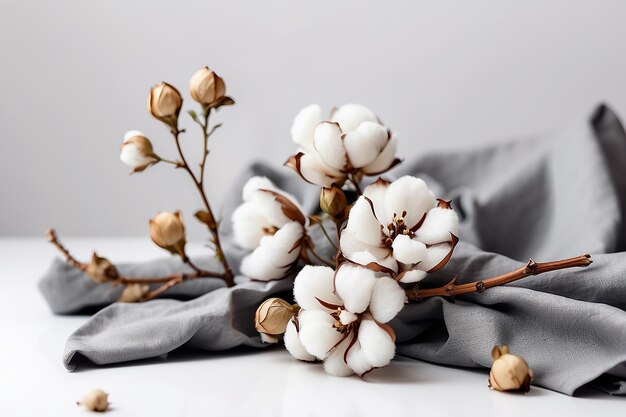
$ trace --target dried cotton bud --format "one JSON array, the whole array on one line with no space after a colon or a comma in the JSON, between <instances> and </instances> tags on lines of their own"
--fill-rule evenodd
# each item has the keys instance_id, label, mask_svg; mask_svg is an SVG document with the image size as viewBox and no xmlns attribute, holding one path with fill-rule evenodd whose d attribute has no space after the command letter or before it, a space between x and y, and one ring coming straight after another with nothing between
<instances>
[{"instance_id":1,"label":"dried cotton bud","mask_svg":"<svg viewBox=\"0 0 626 417\"><path fill-rule=\"evenodd\" d=\"M96 389L86 394L80 402L77 402L77 404L82 406L90 411L100 412L104 412L108 410L109 403L108 400L108 394L100 389Z\"/></svg>"},{"instance_id":2,"label":"dried cotton bud","mask_svg":"<svg viewBox=\"0 0 626 417\"><path fill-rule=\"evenodd\" d=\"M190 80L190 93L193 99L202 105L205 109L208 108L218 107L222 105L227 105L234 104L234 101L225 95L226 89L223 79L207 67L204 67L194 73Z\"/></svg>"},{"instance_id":3,"label":"dried cotton bud","mask_svg":"<svg viewBox=\"0 0 626 417\"><path fill-rule=\"evenodd\" d=\"M126 133L124 137L124 141L121 147L121 151L120 158L122 162L133 169L133 172L140 172L152 165L158 163L160 159L158 155L155 154L153 147L149 139L140 131L133 130Z\"/></svg>"},{"instance_id":4,"label":"dried cotton bud","mask_svg":"<svg viewBox=\"0 0 626 417\"><path fill-rule=\"evenodd\" d=\"M117 302L129 303L133 303L142 300L146 294L150 291L149 285L145 284L128 284L124 289Z\"/></svg>"},{"instance_id":5,"label":"dried cotton bud","mask_svg":"<svg viewBox=\"0 0 626 417\"><path fill-rule=\"evenodd\" d=\"M115 266L108 259L103 257L99 257L94 251L90 262L85 269L85 273L94 281L98 283L102 283L115 280L120 276Z\"/></svg>"},{"instance_id":6,"label":"dried cotton bud","mask_svg":"<svg viewBox=\"0 0 626 417\"><path fill-rule=\"evenodd\" d=\"M518 356L510 354L508 346L495 346L492 351L492 356L493 362L489 378L489 387L499 391L520 391L525 393L529 391L530 387L530 383L533 375L532 371L524 359Z\"/></svg>"},{"instance_id":7,"label":"dried cotton bud","mask_svg":"<svg viewBox=\"0 0 626 417\"><path fill-rule=\"evenodd\" d=\"M333 186L330 188L322 187L320 194L320 207L324 212L333 217L341 217L340 215L344 213L347 205L347 200L345 194L339 187Z\"/></svg>"},{"instance_id":8,"label":"dried cotton bud","mask_svg":"<svg viewBox=\"0 0 626 417\"><path fill-rule=\"evenodd\" d=\"M270 298L261 304L256 311L255 318L255 328L261 334L262 338L265 343L277 343L277 336L285 333L287 325L294 313L294 309L292 305L284 300L279 298Z\"/></svg>"},{"instance_id":9,"label":"dried cotton bud","mask_svg":"<svg viewBox=\"0 0 626 417\"><path fill-rule=\"evenodd\" d=\"M177 129L178 116L182 106L182 97L176 88L169 84L164 82L151 88L148 100L148 109L154 117L170 126L174 129Z\"/></svg>"},{"instance_id":10,"label":"dried cotton bud","mask_svg":"<svg viewBox=\"0 0 626 417\"><path fill-rule=\"evenodd\" d=\"M184 248L186 243L185 234L185 229L180 210L173 213L167 212L162 212L149 221L151 240L160 247L180 256L185 257L185 253Z\"/></svg>"}]
</instances>

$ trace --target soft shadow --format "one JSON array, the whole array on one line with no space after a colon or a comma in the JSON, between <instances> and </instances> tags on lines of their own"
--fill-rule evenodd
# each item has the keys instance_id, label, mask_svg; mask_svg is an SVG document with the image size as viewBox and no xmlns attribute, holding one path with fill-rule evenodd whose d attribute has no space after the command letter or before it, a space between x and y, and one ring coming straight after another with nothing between
<instances>
[{"instance_id":1,"label":"soft shadow","mask_svg":"<svg viewBox=\"0 0 626 417\"><path fill-rule=\"evenodd\" d=\"M122 368L130 366L149 366L157 364L186 362L205 361L234 357L246 356L263 352L268 349L262 349L243 346L239 346L226 351L213 351L183 347L174 350L166 354L151 358L141 359L116 363L98 365L78 353L77 352L74 359L76 366L74 373L91 371L101 369L107 369Z\"/></svg>"},{"instance_id":2,"label":"soft shadow","mask_svg":"<svg viewBox=\"0 0 626 417\"><path fill-rule=\"evenodd\" d=\"M412 360L408 360L404 358L398 360L393 360L387 367L372 370L371 372L363 376L362 379L366 382L381 384L402 384L429 383L428 379L421 373L417 370L415 365L411 365Z\"/></svg>"}]
</instances>

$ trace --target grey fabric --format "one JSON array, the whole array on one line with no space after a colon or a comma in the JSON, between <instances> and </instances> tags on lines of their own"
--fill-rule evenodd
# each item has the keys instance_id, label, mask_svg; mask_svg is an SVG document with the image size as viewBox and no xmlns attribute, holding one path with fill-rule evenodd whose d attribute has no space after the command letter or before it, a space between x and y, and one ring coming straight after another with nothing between
<instances>
[{"instance_id":1,"label":"grey fabric","mask_svg":"<svg viewBox=\"0 0 626 417\"><path fill-rule=\"evenodd\" d=\"M433 286L455 277L461 282L497 275L518 268L531 257L541 262L591 252L595 263L588 268L549 273L453 300L436 298L407 306L391 324L398 335L398 354L444 364L468 367L490 367L490 351L494 344L506 344L526 358L535 372L535 384L568 394L595 380L595 387L617 394L625 392L626 364L626 252L626 168L626 135L616 115L607 106L600 106L587 118L554 135L527 139L470 151L430 153L405 163L388 178L407 173L424 177L434 189L451 199L461 218L461 240L449 265L423 285ZM191 301L161 300L132 305L113 304L99 311L68 339L63 363L72 370L83 357L101 365L161 355L183 345L210 350L225 349L239 345L261 346L252 326L254 308L263 298L290 290L291 280L265 284L249 282L239 276L240 285L230 290L212 280L197 281L168 294L184 298L199 296ZM55 312L68 313L111 302L111 296L61 262L55 262L39 286ZM245 179L254 174L268 175L283 188L297 195L310 211L317 205L318 189L304 184L287 170L279 172L260 164L246 171L233 189L239 190ZM121 266L122 271L144 276L151 267L164 273L179 266L174 259L146 264ZM235 265L244 253L228 244L227 252ZM235 195L223 211L228 214L239 202ZM225 231L231 228L226 218Z\"/></svg>"}]
</instances>

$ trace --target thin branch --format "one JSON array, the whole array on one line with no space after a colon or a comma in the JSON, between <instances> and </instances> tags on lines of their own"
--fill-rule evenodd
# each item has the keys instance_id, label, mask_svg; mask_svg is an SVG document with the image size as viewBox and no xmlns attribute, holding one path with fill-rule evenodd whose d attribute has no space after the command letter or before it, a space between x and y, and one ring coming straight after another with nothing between
<instances>
[{"instance_id":1,"label":"thin branch","mask_svg":"<svg viewBox=\"0 0 626 417\"><path fill-rule=\"evenodd\" d=\"M184 275L180 275L172 278L157 288L147 293L141 300L143 301L147 301L155 298L174 286L186 280Z\"/></svg>"},{"instance_id":2,"label":"thin branch","mask_svg":"<svg viewBox=\"0 0 626 417\"><path fill-rule=\"evenodd\" d=\"M87 264L84 264L75 259L71 254L61 243L58 239L55 229L46 229L46 236L47 240L55 246L65 257L68 262L74 267L82 271L86 271Z\"/></svg>"},{"instance_id":3,"label":"thin branch","mask_svg":"<svg viewBox=\"0 0 626 417\"><path fill-rule=\"evenodd\" d=\"M341 263L342 257L341 245L340 241L341 237L341 226L343 222L337 220L336 219L335 224L337 239L337 252L334 258L335 264L335 269L339 268L339 264Z\"/></svg>"},{"instance_id":4,"label":"thin branch","mask_svg":"<svg viewBox=\"0 0 626 417\"><path fill-rule=\"evenodd\" d=\"M456 284L456 278L446 285L439 287L426 289L412 288L406 290L407 297L411 301L419 301L427 298L440 296L445 297L454 297L463 294L476 292L480 293L489 288L507 284L529 276L541 274L546 272L564 269L574 267L585 267L589 265L593 262L589 254L585 254L577 257L556 261L541 263L537 263L532 259L524 266L518 269L508 273L487 279L475 281L463 284Z\"/></svg>"},{"instance_id":5,"label":"thin branch","mask_svg":"<svg viewBox=\"0 0 626 417\"><path fill-rule=\"evenodd\" d=\"M335 250L338 250L338 247L331 238L328 233L323 224L323 219L319 219L321 220L316 224L318 224L322 232L328 241L332 246Z\"/></svg>"},{"instance_id":6,"label":"thin branch","mask_svg":"<svg viewBox=\"0 0 626 417\"><path fill-rule=\"evenodd\" d=\"M360 182L355 179L354 175L350 175L349 178L350 181L353 185L354 186L356 191L359 196L363 194L362 190L359 183Z\"/></svg>"},{"instance_id":7,"label":"thin branch","mask_svg":"<svg viewBox=\"0 0 626 417\"><path fill-rule=\"evenodd\" d=\"M183 281L192 280L198 278L224 278L224 274L220 272L207 271L199 268L191 261L187 258L182 260L191 267L195 271L190 273L182 273L165 276L155 277L144 277L138 278L119 275L110 281L114 285L143 284L149 284L168 283L175 279ZM77 260L60 241L54 229L47 229L46 236L49 242L53 244L66 258L69 263L78 270L85 272L87 268L88 263L83 263Z\"/></svg>"},{"instance_id":8,"label":"thin branch","mask_svg":"<svg viewBox=\"0 0 626 417\"><path fill-rule=\"evenodd\" d=\"M158 158L159 162L161 162L173 165L176 167L181 167L181 164L178 162L171 160L160 157Z\"/></svg>"},{"instance_id":9,"label":"thin branch","mask_svg":"<svg viewBox=\"0 0 626 417\"><path fill-rule=\"evenodd\" d=\"M209 108L204 110L204 123L200 125L202 129L203 137L203 152L200 164L200 176L199 181L201 186L203 187L204 183L205 170L206 160L209 153L208 148L208 139L210 135L207 133L208 123L210 115L211 109ZM210 132L212 133L215 128Z\"/></svg>"},{"instance_id":10,"label":"thin branch","mask_svg":"<svg viewBox=\"0 0 626 417\"><path fill-rule=\"evenodd\" d=\"M182 168L188 173L197 189L206 210L212 221L207 225L212 235L213 241L215 245L216 256L222 264L224 270L223 277L228 287L234 286L234 275L225 256L220 243L220 239L218 229L218 223L215 221L215 217L211 208L202 183L194 174L186 160L180 144L179 136L181 131L177 129L173 129L171 133L174 137L176 146L182 163ZM204 118L208 121L208 117L209 113L208 110ZM203 174L203 167L201 170L201 177ZM204 160L206 157L206 151L203 158Z\"/></svg>"},{"instance_id":11,"label":"thin branch","mask_svg":"<svg viewBox=\"0 0 626 417\"><path fill-rule=\"evenodd\" d=\"M305 249L309 252L317 259L325 265L330 267L334 267L335 266L333 262L324 258L317 253L314 248L311 244L307 244ZM305 258L310 264L314 263L310 261L310 257L309 259L308 256Z\"/></svg>"}]
</instances>

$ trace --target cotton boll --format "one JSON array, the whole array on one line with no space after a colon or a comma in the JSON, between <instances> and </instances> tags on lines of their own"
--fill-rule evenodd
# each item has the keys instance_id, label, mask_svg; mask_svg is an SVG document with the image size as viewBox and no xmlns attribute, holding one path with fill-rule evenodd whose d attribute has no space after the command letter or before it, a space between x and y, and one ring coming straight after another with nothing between
<instances>
[{"instance_id":1,"label":"cotton boll","mask_svg":"<svg viewBox=\"0 0 626 417\"><path fill-rule=\"evenodd\" d=\"M242 192L243 201L250 201L255 191L262 189L266 189L275 191L279 191L275 185L266 177L260 176L254 176L249 179L243 187Z\"/></svg>"},{"instance_id":2,"label":"cotton boll","mask_svg":"<svg viewBox=\"0 0 626 417\"><path fill-rule=\"evenodd\" d=\"M328 312L320 310L302 310L299 314L299 332L300 340L302 344L308 352L320 359L326 358L331 350L339 341L343 335L336 330L333 326L335 320Z\"/></svg>"},{"instance_id":3,"label":"cotton boll","mask_svg":"<svg viewBox=\"0 0 626 417\"><path fill-rule=\"evenodd\" d=\"M313 134L316 127L322 120L321 113L321 109L319 105L313 104L302 109L295 117L291 130L292 140L306 150L311 150L313 147Z\"/></svg>"},{"instance_id":4,"label":"cotton boll","mask_svg":"<svg viewBox=\"0 0 626 417\"><path fill-rule=\"evenodd\" d=\"M361 376L372 369L374 367L368 361L362 349L360 344L357 340L348 352L347 359L347 363L350 368L357 374Z\"/></svg>"},{"instance_id":5,"label":"cotton boll","mask_svg":"<svg viewBox=\"0 0 626 417\"><path fill-rule=\"evenodd\" d=\"M367 252L374 256L378 260L386 258L390 253L388 249L380 246L376 246L362 241L358 238L362 236L357 230L353 230L354 228L345 227L341 234L340 241L340 247L343 255L349 259L354 261L353 257L355 253L363 252ZM395 269L398 266L391 266L391 269Z\"/></svg>"},{"instance_id":6,"label":"cotton boll","mask_svg":"<svg viewBox=\"0 0 626 417\"><path fill-rule=\"evenodd\" d=\"M254 205L267 221L270 224L279 228L292 220L284 213L282 204L276 199L276 196L271 193L260 191L253 193L250 203Z\"/></svg>"},{"instance_id":7,"label":"cotton boll","mask_svg":"<svg viewBox=\"0 0 626 417\"><path fill-rule=\"evenodd\" d=\"M288 267L297 260L299 253L297 249L293 250L294 246L304 234L304 229L298 222L292 222L285 225L272 236L264 236L260 241L259 247L243 259L241 265L241 272L245 275L258 280L269 280L283 278Z\"/></svg>"},{"instance_id":8,"label":"cotton boll","mask_svg":"<svg viewBox=\"0 0 626 417\"><path fill-rule=\"evenodd\" d=\"M394 240L392 244L393 254L394 258L402 263L410 265L412 264L416 264L422 261L426 258L426 246L422 242L412 239L406 235L399 235Z\"/></svg>"},{"instance_id":9,"label":"cotton boll","mask_svg":"<svg viewBox=\"0 0 626 417\"><path fill-rule=\"evenodd\" d=\"M388 213L396 213L399 217L405 210L407 214L404 218L406 225L410 228L416 225L421 219L425 213L436 205L436 201L432 192L423 180L412 176L403 176L390 184L385 195L385 206Z\"/></svg>"},{"instance_id":10,"label":"cotton boll","mask_svg":"<svg viewBox=\"0 0 626 417\"><path fill-rule=\"evenodd\" d=\"M339 315L339 320L343 325L347 325L357 320L358 316L355 314L347 310L342 310L340 314Z\"/></svg>"},{"instance_id":11,"label":"cotton boll","mask_svg":"<svg viewBox=\"0 0 626 417\"><path fill-rule=\"evenodd\" d=\"M303 345L300 340L299 335L294 323L290 321L287 326L286 331L284 335L284 342L285 346L289 353L297 359L304 361L312 361L316 360L316 357L312 355L307 351Z\"/></svg>"},{"instance_id":12,"label":"cotton boll","mask_svg":"<svg viewBox=\"0 0 626 417\"><path fill-rule=\"evenodd\" d=\"M231 218L233 226L233 233L235 241L239 246L245 249L254 250L259 246L261 239L265 236L264 229L272 226L254 204L244 203L237 208L233 213Z\"/></svg>"},{"instance_id":13,"label":"cotton boll","mask_svg":"<svg viewBox=\"0 0 626 417\"><path fill-rule=\"evenodd\" d=\"M380 179L364 188L363 195L371 201L374 208L375 216L382 225L386 225L393 221L393 213L389 213L386 209L385 204L385 195L389 186L391 183L381 179Z\"/></svg>"},{"instance_id":14,"label":"cotton boll","mask_svg":"<svg viewBox=\"0 0 626 417\"><path fill-rule=\"evenodd\" d=\"M336 376L344 377L352 375L354 373L352 369L348 366L344 360L344 355L346 350L349 345L352 336L348 336L345 340L338 345L328 356L324 361L324 369L326 372Z\"/></svg>"},{"instance_id":15,"label":"cotton boll","mask_svg":"<svg viewBox=\"0 0 626 417\"><path fill-rule=\"evenodd\" d=\"M333 170L322 162L317 154L302 154L299 160L299 174L307 181L311 183L325 187L331 187L333 183L340 181L345 177L342 174L333 172Z\"/></svg>"},{"instance_id":16,"label":"cotton boll","mask_svg":"<svg viewBox=\"0 0 626 417\"><path fill-rule=\"evenodd\" d=\"M405 283L415 283L420 281L424 279L427 275L426 270L415 269L414 270L410 270L403 273L400 282ZM419 267L423 266L420 262Z\"/></svg>"},{"instance_id":17,"label":"cotton boll","mask_svg":"<svg viewBox=\"0 0 626 417\"><path fill-rule=\"evenodd\" d=\"M390 169L396 160L397 144L396 138L391 138L386 144L384 149L374 161L367 165L363 167L364 172L369 175L375 175L380 174Z\"/></svg>"},{"instance_id":18,"label":"cotton boll","mask_svg":"<svg viewBox=\"0 0 626 417\"><path fill-rule=\"evenodd\" d=\"M346 309L354 313L360 313L366 310L369 305L373 289L376 283L377 279L374 271L368 269L363 267L346 264L342 264L335 274L335 287L337 295L341 298Z\"/></svg>"},{"instance_id":19,"label":"cotton boll","mask_svg":"<svg viewBox=\"0 0 626 417\"><path fill-rule=\"evenodd\" d=\"M350 256L350 260L361 265L366 265L370 263L375 262L377 261L376 257L369 252L365 250L363 251L355 252Z\"/></svg>"},{"instance_id":20,"label":"cotton boll","mask_svg":"<svg viewBox=\"0 0 626 417\"><path fill-rule=\"evenodd\" d=\"M378 122L376 115L368 108L362 105L356 104L345 104L334 111L332 115L332 121L339 123L343 132L346 133L354 130L365 121Z\"/></svg>"},{"instance_id":21,"label":"cotton boll","mask_svg":"<svg viewBox=\"0 0 626 417\"><path fill-rule=\"evenodd\" d=\"M429 247L427 250L427 255L425 260L418 265L419 270L428 271L436 266L449 254L452 249L452 245L449 243L441 243Z\"/></svg>"},{"instance_id":22,"label":"cotton boll","mask_svg":"<svg viewBox=\"0 0 626 417\"><path fill-rule=\"evenodd\" d=\"M314 147L317 152L324 163L335 169L340 170L344 169L347 163L346 152L342 138L342 131L338 124L333 122L321 122L314 131Z\"/></svg>"},{"instance_id":23,"label":"cotton boll","mask_svg":"<svg viewBox=\"0 0 626 417\"><path fill-rule=\"evenodd\" d=\"M333 304L342 305L342 300L335 295L333 284L334 270L328 267L322 266L313 266L307 265L297 275L294 282L294 297L299 306L306 310L318 309L327 310L317 301L316 297L326 302Z\"/></svg>"},{"instance_id":24,"label":"cotton boll","mask_svg":"<svg viewBox=\"0 0 626 417\"><path fill-rule=\"evenodd\" d=\"M367 361L374 367L382 367L388 365L395 354L395 344L390 335L372 320L365 319L360 323L358 339Z\"/></svg>"},{"instance_id":25,"label":"cotton boll","mask_svg":"<svg viewBox=\"0 0 626 417\"><path fill-rule=\"evenodd\" d=\"M357 129L346 134L343 141L347 155L353 167L358 168L364 167L376 160L387 144L388 138L388 132L383 126L375 122L367 121L360 124Z\"/></svg>"},{"instance_id":26,"label":"cotton boll","mask_svg":"<svg viewBox=\"0 0 626 417\"><path fill-rule=\"evenodd\" d=\"M393 319L402 309L407 299L405 292L396 281L385 276L378 279L373 289L369 310L375 320L382 323L385 323Z\"/></svg>"},{"instance_id":27,"label":"cotton boll","mask_svg":"<svg viewBox=\"0 0 626 417\"><path fill-rule=\"evenodd\" d=\"M454 210L447 208L435 207L429 211L422 225L416 232L416 238L426 244L436 244L448 241L451 239L450 233L458 236L458 216Z\"/></svg>"},{"instance_id":28,"label":"cotton boll","mask_svg":"<svg viewBox=\"0 0 626 417\"><path fill-rule=\"evenodd\" d=\"M347 225L345 230L348 230L357 236L359 240L375 247L380 246L382 237L381 224L375 216L372 207L365 197L361 196L355 203L350 211Z\"/></svg>"}]
</instances>

